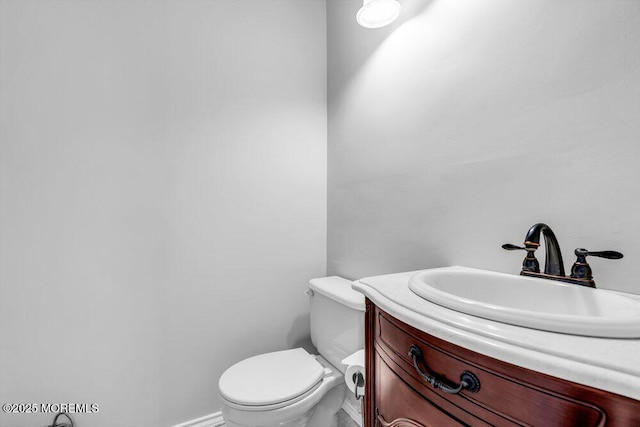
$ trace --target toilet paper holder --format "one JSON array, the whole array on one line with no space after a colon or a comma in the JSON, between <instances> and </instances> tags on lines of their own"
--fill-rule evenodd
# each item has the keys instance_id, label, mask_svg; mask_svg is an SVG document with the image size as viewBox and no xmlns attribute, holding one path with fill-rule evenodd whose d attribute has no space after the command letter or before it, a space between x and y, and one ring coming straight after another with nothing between
<instances>
[{"instance_id":1,"label":"toilet paper holder","mask_svg":"<svg viewBox=\"0 0 640 427\"><path fill-rule=\"evenodd\" d=\"M365 353L363 349L361 349L342 360L342 363L347 366L344 372L344 377L347 388L350 391L354 394L357 400L360 400L365 393Z\"/></svg>"},{"instance_id":2,"label":"toilet paper holder","mask_svg":"<svg viewBox=\"0 0 640 427\"><path fill-rule=\"evenodd\" d=\"M363 387L364 385L365 379L362 373L360 372L355 372L352 377L354 384L354 389L353 391L357 400L361 399L363 395L359 395L358 390L359 387Z\"/></svg>"}]
</instances>

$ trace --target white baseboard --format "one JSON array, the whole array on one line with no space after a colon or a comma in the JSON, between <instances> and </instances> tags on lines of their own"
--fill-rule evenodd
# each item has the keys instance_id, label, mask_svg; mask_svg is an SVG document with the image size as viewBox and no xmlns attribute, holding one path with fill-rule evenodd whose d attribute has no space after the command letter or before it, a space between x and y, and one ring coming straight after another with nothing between
<instances>
[{"instance_id":1,"label":"white baseboard","mask_svg":"<svg viewBox=\"0 0 640 427\"><path fill-rule=\"evenodd\" d=\"M221 411L216 413L211 414L195 419L172 426L173 427L224 427L225 423ZM345 399L342 408L359 426L362 426L362 416L359 410L349 399ZM356 402L359 406L360 401Z\"/></svg>"},{"instance_id":2,"label":"white baseboard","mask_svg":"<svg viewBox=\"0 0 640 427\"><path fill-rule=\"evenodd\" d=\"M342 409L356 422L358 426L362 427L362 415L357 405L361 405L361 401L357 401L354 403L351 399L347 398L342 405Z\"/></svg>"},{"instance_id":3,"label":"white baseboard","mask_svg":"<svg viewBox=\"0 0 640 427\"><path fill-rule=\"evenodd\" d=\"M225 426L224 420L221 412L218 412L211 414L192 420L176 425L171 427L221 427Z\"/></svg>"}]
</instances>

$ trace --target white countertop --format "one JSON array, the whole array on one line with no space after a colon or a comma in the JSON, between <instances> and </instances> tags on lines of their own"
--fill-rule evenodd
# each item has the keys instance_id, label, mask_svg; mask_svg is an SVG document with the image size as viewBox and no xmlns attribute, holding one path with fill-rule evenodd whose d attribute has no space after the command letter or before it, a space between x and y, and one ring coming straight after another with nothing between
<instances>
[{"instance_id":1,"label":"white countertop","mask_svg":"<svg viewBox=\"0 0 640 427\"><path fill-rule=\"evenodd\" d=\"M625 339L597 338L556 333L505 324L457 312L432 303L414 294L408 287L408 279L418 271L364 278L354 282L352 287L362 293L383 310L402 321L427 333L452 343L491 357L519 366L567 380L640 400L640 339Z\"/></svg>"}]
</instances>

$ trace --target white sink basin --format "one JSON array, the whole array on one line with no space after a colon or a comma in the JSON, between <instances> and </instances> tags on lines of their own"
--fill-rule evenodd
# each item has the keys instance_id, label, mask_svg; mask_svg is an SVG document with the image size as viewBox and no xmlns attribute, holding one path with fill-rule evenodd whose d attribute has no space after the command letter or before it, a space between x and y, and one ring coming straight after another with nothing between
<instances>
[{"instance_id":1,"label":"white sink basin","mask_svg":"<svg viewBox=\"0 0 640 427\"><path fill-rule=\"evenodd\" d=\"M576 335L617 338L640 338L640 299L610 291L591 288L549 280L462 267L447 267L422 271L413 276L409 282L409 287L414 293L427 300L456 311L496 321L530 328Z\"/></svg>"}]
</instances>

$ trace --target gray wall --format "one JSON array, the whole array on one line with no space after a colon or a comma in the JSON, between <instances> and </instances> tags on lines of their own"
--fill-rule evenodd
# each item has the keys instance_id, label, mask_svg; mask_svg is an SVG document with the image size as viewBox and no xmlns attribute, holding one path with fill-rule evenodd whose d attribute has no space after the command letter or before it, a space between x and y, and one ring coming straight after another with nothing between
<instances>
[{"instance_id":1,"label":"gray wall","mask_svg":"<svg viewBox=\"0 0 640 427\"><path fill-rule=\"evenodd\" d=\"M537 222L548 222L559 238L568 268L574 262L573 249L582 246L592 250L615 249L626 254L622 261L591 259L599 286L640 294L640 166L640 2L633 0L606 1L598 0L404 0L400 21L384 29L368 30L356 25L354 15L362 3L358 0L328 0L327 17L328 51L328 272L351 278L448 265L460 265L517 273L524 255L501 250L502 242L521 243L529 226Z\"/></svg>"},{"instance_id":2,"label":"gray wall","mask_svg":"<svg viewBox=\"0 0 640 427\"><path fill-rule=\"evenodd\" d=\"M98 403L100 412L75 416L79 426L163 427L220 410L216 381L225 368L248 355L295 346L308 337L308 301L303 293L310 277L324 276L326 255L326 49L324 1L273 0L69 1L0 0L0 403ZM17 415L0 414L0 426L41 426L51 424L53 414Z\"/></svg>"}]
</instances>

